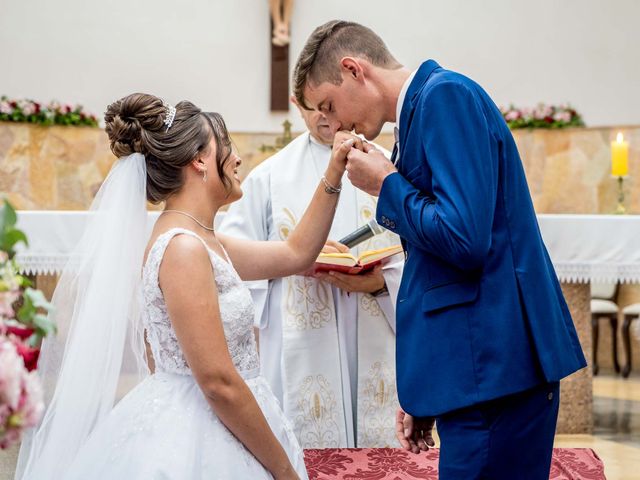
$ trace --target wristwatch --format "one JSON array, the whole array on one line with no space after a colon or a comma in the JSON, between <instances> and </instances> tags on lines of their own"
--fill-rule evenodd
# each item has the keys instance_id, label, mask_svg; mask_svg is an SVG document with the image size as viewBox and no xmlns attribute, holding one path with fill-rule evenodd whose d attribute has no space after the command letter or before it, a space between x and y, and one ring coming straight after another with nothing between
<instances>
[{"instance_id":1,"label":"wristwatch","mask_svg":"<svg viewBox=\"0 0 640 480\"><path fill-rule=\"evenodd\" d=\"M370 295L374 297L378 297L389 293L386 282L385 280L383 287L370 293Z\"/></svg>"}]
</instances>

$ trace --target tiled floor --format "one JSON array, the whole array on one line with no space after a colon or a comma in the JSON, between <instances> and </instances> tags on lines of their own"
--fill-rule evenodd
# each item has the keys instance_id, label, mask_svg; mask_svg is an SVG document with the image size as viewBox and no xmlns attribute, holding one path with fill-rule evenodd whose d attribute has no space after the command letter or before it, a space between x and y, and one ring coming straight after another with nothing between
<instances>
[{"instance_id":1,"label":"tiled floor","mask_svg":"<svg viewBox=\"0 0 640 480\"><path fill-rule=\"evenodd\" d=\"M604 462L606 475L608 480L640 480L640 375L636 373L628 379L623 379L619 376L600 375L594 378L594 435L557 435L555 447L585 447L592 448Z\"/></svg>"}]
</instances>

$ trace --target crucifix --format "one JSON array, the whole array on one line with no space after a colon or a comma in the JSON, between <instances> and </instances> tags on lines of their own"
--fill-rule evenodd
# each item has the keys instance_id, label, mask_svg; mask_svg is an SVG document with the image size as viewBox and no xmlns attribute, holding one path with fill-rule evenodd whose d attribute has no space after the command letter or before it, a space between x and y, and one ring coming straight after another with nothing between
<instances>
[{"instance_id":1,"label":"crucifix","mask_svg":"<svg viewBox=\"0 0 640 480\"><path fill-rule=\"evenodd\" d=\"M289 47L290 39L289 30L293 0L269 0L269 4L271 17L271 86L270 107L271 111L288 111L289 107Z\"/></svg>"}]
</instances>

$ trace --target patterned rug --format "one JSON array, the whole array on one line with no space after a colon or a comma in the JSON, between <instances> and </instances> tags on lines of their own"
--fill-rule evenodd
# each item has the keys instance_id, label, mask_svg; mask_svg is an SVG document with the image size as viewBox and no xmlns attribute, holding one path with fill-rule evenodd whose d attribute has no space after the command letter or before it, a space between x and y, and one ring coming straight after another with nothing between
<instances>
[{"instance_id":1,"label":"patterned rug","mask_svg":"<svg viewBox=\"0 0 640 480\"><path fill-rule=\"evenodd\" d=\"M420 479L437 480L439 450L435 449L416 455L400 449L381 448L377 449L305 449L305 460L310 480L338 479L343 480L403 480ZM554 448L550 476L551 480L605 480L603 463L593 450L582 448Z\"/></svg>"}]
</instances>

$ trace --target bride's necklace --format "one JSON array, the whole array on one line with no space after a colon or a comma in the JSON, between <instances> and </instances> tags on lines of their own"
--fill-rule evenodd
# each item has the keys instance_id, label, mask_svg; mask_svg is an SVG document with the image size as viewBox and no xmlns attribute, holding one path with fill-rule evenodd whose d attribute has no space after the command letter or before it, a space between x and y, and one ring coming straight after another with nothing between
<instances>
[{"instance_id":1,"label":"bride's necklace","mask_svg":"<svg viewBox=\"0 0 640 480\"><path fill-rule=\"evenodd\" d=\"M214 232L214 228L208 227L203 224L196 218L192 215L186 212L180 210L168 209L163 211L163 213L169 212L178 213L188 217L195 221L195 222L203 228L209 231Z\"/></svg>"}]
</instances>

